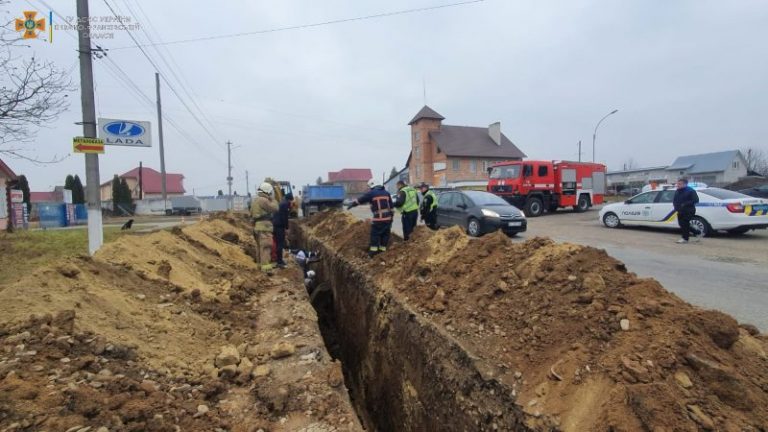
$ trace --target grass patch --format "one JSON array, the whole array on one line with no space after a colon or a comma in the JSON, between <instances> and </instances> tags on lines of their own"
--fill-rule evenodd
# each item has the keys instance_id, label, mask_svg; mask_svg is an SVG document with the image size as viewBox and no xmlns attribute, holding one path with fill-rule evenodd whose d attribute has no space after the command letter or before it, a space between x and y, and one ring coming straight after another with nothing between
<instances>
[{"instance_id":1,"label":"grass patch","mask_svg":"<svg viewBox=\"0 0 768 432\"><path fill-rule=\"evenodd\" d=\"M88 254L88 246L87 229L66 229L68 230L24 231L19 231L12 233L0 232L0 285L16 281L24 275L64 257ZM104 232L104 242L108 243L123 235L119 227L105 227Z\"/></svg>"}]
</instances>

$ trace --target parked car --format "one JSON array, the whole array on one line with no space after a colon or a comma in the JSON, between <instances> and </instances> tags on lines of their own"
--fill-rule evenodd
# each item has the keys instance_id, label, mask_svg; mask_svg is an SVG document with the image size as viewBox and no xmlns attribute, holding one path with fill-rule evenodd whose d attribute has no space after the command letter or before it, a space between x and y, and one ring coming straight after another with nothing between
<instances>
[{"instance_id":1,"label":"parked car","mask_svg":"<svg viewBox=\"0 0 768 432\"><path fill-rule=\"evenodd\" d=\"M733 234L743 234L750 230L768 228L768 200L751 197L738 192L717 188L698 189L699 202L696 206L696 215L690 224L707 236L716 231L726 231ZM623 226L642 226L678 229L677 214L672 205L675 189L645 191L625 201L604 206L599 213L599 218L608 228L617 228Z\"/></svg>"},{"instance_id":2,"label":"parked car","mask_svg":"<svg viewBox=\"0 0 768 432\"><path fill-rule=\"evenodd\" d=\"M438 198L437 221L438 226L452 226L457 225L465 228L469 235L475 237L501 229L506 234L511 237L527 230L527 221L522 211L508 203L503 199L491 193L478 191L448 191L440 194Z\"/></svg>"},{"instance_id":3,"label":"parked car","mask_svg":"<svg viewBox=\"0 0 768 432\"><path fill-rule=\"evenodd\" d=\"M739 191L740 193L754 197L761 198L768 198L768 183L765 184L745 189Z\"/></svg>"}]
</instances>

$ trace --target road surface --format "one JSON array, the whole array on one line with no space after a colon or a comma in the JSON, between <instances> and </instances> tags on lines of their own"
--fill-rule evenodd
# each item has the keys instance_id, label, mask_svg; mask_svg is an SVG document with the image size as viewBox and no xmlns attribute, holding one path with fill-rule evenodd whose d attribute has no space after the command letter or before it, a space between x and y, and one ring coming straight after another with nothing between
<instances>
[{"instance_id":1,"label":"road surface","mask_svg":"<svg viewBox=\"0 0 768 432\"><path fill-rule=\"evenodd\" d=\"M679 237L672 231L636 228L610 229L604 227L598 220L598 209L593 210L579 214L564 211L542 217L529 219L528 231L514 241L521 241L536 236L550 237L557 241L576 243L604 249L612 256L624 262L629 270L643 277L652 277L661 282L665 287L690 303L706 308L718 309L732 315L741 322L753 324L763 331L768 331L768 239L768 230L753 231L743 236L719 236L703 239L701 243L679 245L673 242ZM370 217L366 207L360 207L352 210L355 215L362 218ZM392 230L400 235L402 231L400 222L396 220Z\"/></svg>"}]
</instances>

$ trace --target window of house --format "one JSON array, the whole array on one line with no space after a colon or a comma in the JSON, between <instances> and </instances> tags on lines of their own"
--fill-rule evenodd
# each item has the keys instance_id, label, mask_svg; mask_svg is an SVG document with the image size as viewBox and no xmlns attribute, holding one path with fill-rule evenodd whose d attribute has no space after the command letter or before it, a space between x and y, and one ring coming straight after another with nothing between
<instances>
[{"instance_id":1,"label":"window of house","mask_svg":"<svg viewBox=\"0 0 768 432\"><path fill-rule=\"evenodd\" d=\"M418 145L414 145L414 156L418 158L420 155L420 146Z\"/></svg>"},{"instance_id":2,"label":"window of house","mask_svg":"<svg viewBox=\"0 0 768 432\"><path fill-rule=\"evenodd\" d=\"M459 171L460 169L460 160L458 159L453 159L452 162L452 167L453 171Z\"/></svg>"},{"instance_id":3,"label":"window of house","mask_svg":"<svg viewBox=\"0 0 768 432\"><path fill-rule=\"evenodd\" d=\"M733 162L733 167L734 169L738 169L740 165L738 160Z\"/></svg>"},{"instance_id":4,"label":"window of house","mask_svg":"<svg viewBox=\"0 0 768 432\"><path fill-rule=\"evenodd\" d=\"M548 167L546 166L539 166L538 169L538 176L541 177L546 177L548 174Z\"/></svg>"},{"instance_id":5,"label":"window of house","mask_svg":"<svg viewBox=\"0 0 768 432\"><path fill-rule=\"evenodd\" d=\"M413 138L414 142L418 142L420 139L420 132L416 131L417 132L413 132Z\"/></svg>"},{"instance_id":6,"label":"window of house","mask_svg":"<svg viewBox=\"0 0 768 432\"><path fill-rule=\"evenodd\" d=\"M477 172L477 161L475 160L470 160L470 172L475 173Z\"/></svg>"}]
</instances>

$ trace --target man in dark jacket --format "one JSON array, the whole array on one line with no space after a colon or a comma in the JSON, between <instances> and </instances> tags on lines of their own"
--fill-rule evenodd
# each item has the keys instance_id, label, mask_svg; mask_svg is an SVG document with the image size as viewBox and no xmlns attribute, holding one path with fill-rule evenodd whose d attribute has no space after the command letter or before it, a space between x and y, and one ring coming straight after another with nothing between
<instances>
[{"instance_id":1,"label":"man in dark jacket","mask_svg":"<svg viewBox=\"0 0 768 432\"><path fill-rule=\"evenodd\" d=\"M420 189L423 197L420 208L421 219L430 229L435 230L437 229L437 207L438 203L436 194L430 189L428 184L422 182Z\"/></svg>"},{"instance_id":2,"label":"man in dark jacket","mask_svg":"<svg viewBox=\"0 0 768 432\"><path fill-rule=\"evenodd\" d=\"M694 189L688 186L688 179L682 178L677 181L677 188L673 200L673 204L674 208L677 212L679 225L683 237L676 242L681 244L688 243L691 233L694 233L694 240L698 241L702 234L703 234L689 224L696 213L695 205L699 202L698 196Z\"/></svg>"},{"instance_id":3,"label":"man in dark jacket","mask_svg":"<svg viewBox=\"0 0 768 432\"><path fill-rule=\"evenodd\" d=\"M285 268L286 266L283 257L286 246L286 233L289 227L289 215L291 204L292 196L287 194L279 204L277 212L273 214L272 224L273 226L273 236L275 248L274 250L276 263L279 268Z\"/></svg>"},{"instance_id":4,"label":"man in dark jacket","mask_svg":"<svg viewBox=\"0 0 768 432\"><path fill-rule=\"evenodd\" d=\"M372 218L370 234L370 240L368 253L370 257L386 251L389 242L394 213L393 203L390 195L382 185L378 185L372 178L368 183L370 190L365 194L353 201L346 209L350 209L360 204L370 204L370 208L372 213Z\"/></svg>"}]
</instances>

